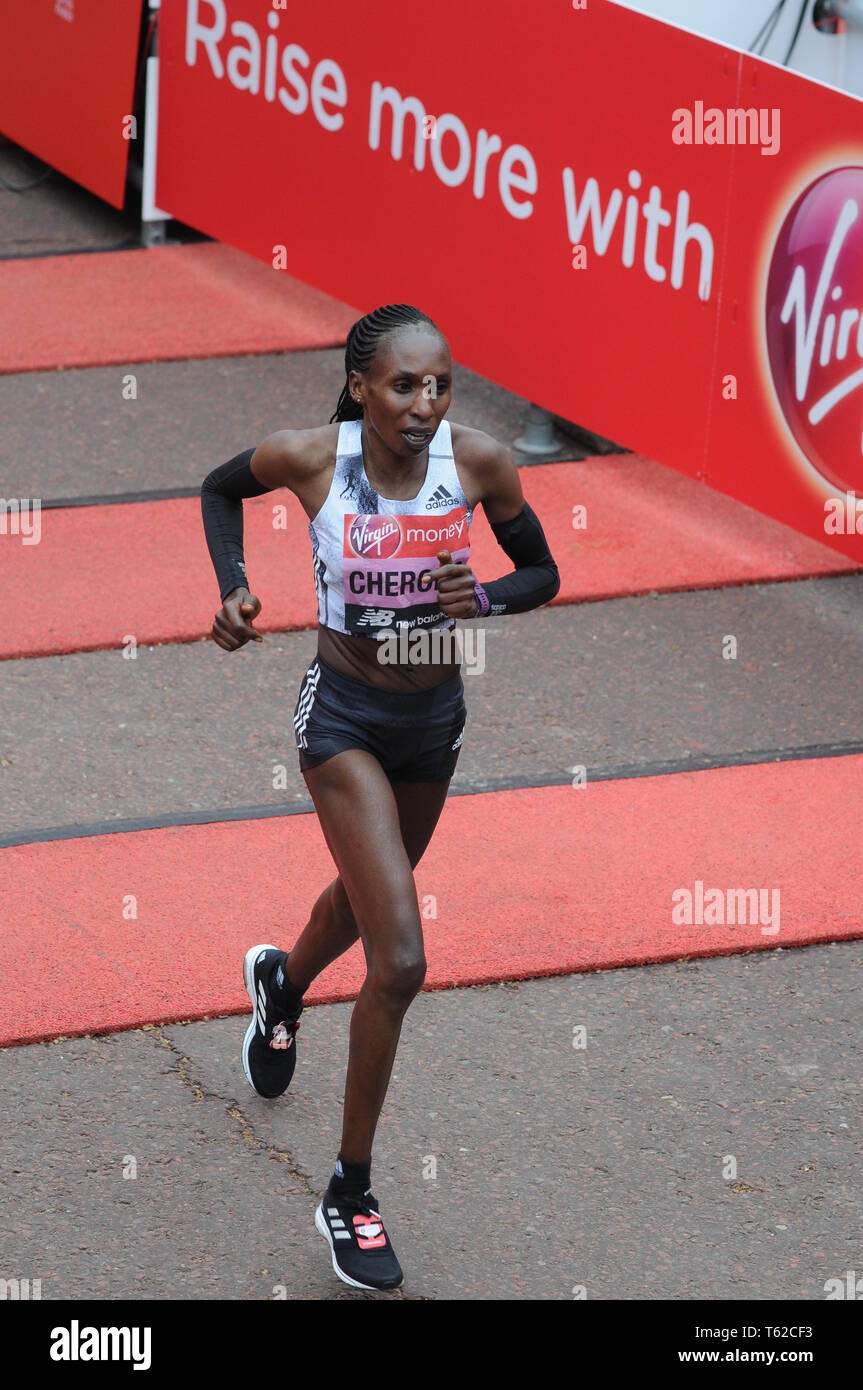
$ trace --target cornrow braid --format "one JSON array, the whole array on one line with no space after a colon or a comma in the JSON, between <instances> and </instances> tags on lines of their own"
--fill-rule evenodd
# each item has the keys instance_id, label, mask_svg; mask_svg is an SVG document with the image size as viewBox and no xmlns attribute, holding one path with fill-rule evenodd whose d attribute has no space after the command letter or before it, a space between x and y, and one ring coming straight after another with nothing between
<instances>
[{"instance_id":1,"label":"cornrow braid","mask_svg":"<svg viewBox=\"0 0 863 1390\"><path fill-rule=\"evenodd\" d=\"M421 324L427 325L440 335L440 330L431 318L418 308L405 304L390 304L376 309L355 322L348 333L345 350L345 383L330 423L363 418L363 406L351 396L349 379L351 370L365 372L369 369L382 339L388 334L402 327Z\"/></svg>"}]
</instances>

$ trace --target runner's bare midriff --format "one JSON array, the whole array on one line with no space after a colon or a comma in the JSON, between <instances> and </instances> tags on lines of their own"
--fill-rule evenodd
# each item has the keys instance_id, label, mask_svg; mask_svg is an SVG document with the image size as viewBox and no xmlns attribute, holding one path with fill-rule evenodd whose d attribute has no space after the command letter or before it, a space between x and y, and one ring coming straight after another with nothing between
<instances>
[{"instance_id":1,"label":"runner's bare midriff","mask_svg":"<svg viewBox=\"0 0 863 1390\"><path fill-rule=\"evenodd\" d=\"M343 633L319 624L318 629L318 655L329 665L342 674L388 690L421 690L438 684L460 668L460 660L410 664L396 661L385 663L380 660L382 645L377 639Z\"/></svg>"}]
</instances>

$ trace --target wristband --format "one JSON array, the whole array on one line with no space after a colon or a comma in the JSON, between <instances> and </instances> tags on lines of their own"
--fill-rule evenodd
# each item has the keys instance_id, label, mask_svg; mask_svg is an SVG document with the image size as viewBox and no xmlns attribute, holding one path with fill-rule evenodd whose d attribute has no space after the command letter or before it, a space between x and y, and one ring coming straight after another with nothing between
<instances>
[{"instance_id":1,"label":"wristband","mask_svg":"<svg viewBox=\"0 0 863 1390\"><path fill-rule=\"evenodd\" d=\"M490 611L491 601L482 586L476 581L474 588L474 593L477 604L477 617L486 615Z\"/></svg>"}]
</instances>

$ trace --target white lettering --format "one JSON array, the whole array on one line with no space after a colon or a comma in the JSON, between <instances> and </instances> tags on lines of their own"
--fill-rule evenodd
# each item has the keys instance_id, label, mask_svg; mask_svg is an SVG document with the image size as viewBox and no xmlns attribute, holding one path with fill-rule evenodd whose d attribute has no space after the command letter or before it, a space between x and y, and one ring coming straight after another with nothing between
<instances>
[{"instance_id":1,"label":"white lettering","mask_svg":"<svg viewBox=\"0 0 863 1390\"><path fill-rule=\"evenodd\" d=\"M312 109L320 125L326 130L333 131L340 129L344 123L344 115L325 110L324 102L344 108L347 101L347 85L343 72L337 63L329 59L323 59L317 64L312 78L311 93ZM332 81L332 86L326 85L328 79Z\"/></svg>"},{"instance_id":2,"label":"white lettering","mask_svg":"<svg viewBox=\"0 0 863 1390\"><path fill-rule=\"evenodd\" d=\"M593 176L586 180L580 202L577 198L573 170L566 166L563 171L564 199L570 245L581 245L589 219L594 247L599 256L608 252L624 198L621 189L614 188L603 211L599 184ZM690 201L687 191L681 190L678 196L672 251L670 283L674 289L682 289L687 245L691 241L697 241L701 254L698 285L698 297L705 301L710 298L714 252L714 243L708 229L700 223L688 221ZM644 272L653 280L663 282L668 271L658 261L659 229L671 226L671 213L663 207L661 189L654 184L640 210L646 226L643 249ZM634 265L637 200L630 194L624 221L621 255L622 263L628 268ZM630 187L637 189L641 183L641 175L634 169L629 175Z\"/></svg>"},{"instance_id":3,"label":"white lettering","mask_svg":"<svg viewBox=\"0 0 863 1390\"><path fill-rule=\"evenodd\" d=\"M297 44L288 44L283 52L281 64L284 77L294 88L295 95L291 96L282 86L278 91L279 102L291 113L297 115L303 114L309 103L309 94L307 85L301 75L295 71L294 63L299 63L308 69L311 61L308 53Z\"/></svg>"},{"instance_id":4,"label":"white lettering","mask_svg":"<svg viewBox=\"0 0 863 1390\"><path fill-rule=\"evenodd\" d=\"M199 42L203 44L206 50L214 76L220 79L224 76L224 68L217 47L226 32L226 15L224 0L203 0L215 13L215 25L208 30L199 23L198 16L200 0L188 0L187 9L186 43L185 58L188 66L194 67L196 60L196 47Z\"/></svg>"},{"instance_id":5,"label":"white lettering","mask_svg":"<svg viewBox=\"0 0 863 1390\"><path fill-rule=\"evenodd\" d=\"M246 41L246 46L235 45L230 48L227 61L227 70L229 81L239 90L247 90L257 95L260 89L261 49L259 37L253 26L243 21L237 21L231 24L231 34Z\"/></svg>"},{"instance_id":6,"label":"white lettering","mask_svg":"<svg viewBox=\"0 0 863 1390\"><path fill-rule=\"evenodd\" d=\"M796 399L801 402L807 397L818 335L830 285L845 238L859 215L859 207L854 199L848 198L843 206L828 247L815 289L810 316L806 312L807 288L805 267L799 264L795 267L781 312L781 320L785 325L794 319L794 374ZM809 422L816 425L844 398L863 384L863 369L856 371L839 383L813 404L808 413ZM836 355L838 361L846 356L851 327L859 310L846 310L843 314ZM820 362L823 367L829 364L833 335L825 322ZM858 334L858 354L863 358L863 341ZM863 316L859 320L863 328Z\"/></svg>"}]
</instances>

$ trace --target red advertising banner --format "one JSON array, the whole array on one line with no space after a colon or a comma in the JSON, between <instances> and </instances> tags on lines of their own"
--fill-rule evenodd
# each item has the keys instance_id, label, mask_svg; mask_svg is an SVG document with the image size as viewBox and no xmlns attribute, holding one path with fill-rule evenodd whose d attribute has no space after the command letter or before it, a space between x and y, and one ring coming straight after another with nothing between
<instances>
[{"instance_id":1,"label":"red advertising banner","mask_svg":"<svg viewBox=\"0 0 863 1390\"><path fill-rule=\"evenodd\" d=\"M117 208L123 205L130 131L123 123L131 113L143 0L0 0L0 132Z\"/></svg>"},{"instance_id":2,"label":"red advertising banner","mask_svg":"<svg viewBox=\"0 0 863 1390\"><path fill-rule=\"evenodd\" d=\"M497 0L494 6L440 0L431 8L384 0L350 7L341 0L162 0L158 204L173 215L364 310L389 301L415 302L441 324L457 359L515 392L693 476L863 562L863 103L785 70L603 0Z\"/></svg>"}]
</instances>

